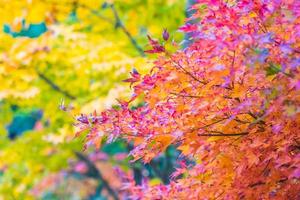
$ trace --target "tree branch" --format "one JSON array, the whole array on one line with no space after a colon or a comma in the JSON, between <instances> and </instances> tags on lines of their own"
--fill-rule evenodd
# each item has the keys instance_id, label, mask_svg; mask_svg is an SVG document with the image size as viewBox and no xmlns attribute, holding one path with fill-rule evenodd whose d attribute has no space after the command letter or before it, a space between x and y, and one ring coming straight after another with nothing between
<instances>
[{"instance_id":1,"label":"tree branch","mask_svg":"<svg viewBox=\"0 0 300 200\"><path fill-rule=\"evenodd\" d=\"M107 17L102 15L95 9L93 9L89 7L84 4L78 3L76 3L76 6L90 11L90 12L104 21L105 21L113 25L115 25L116 29L120 27L121 29L126 35L132 44L139 53L140 55L144 57L145 55L144 51L139 45L137 42L124 25L121 20L117 11L114 6L114 4L111 4L109 5L112 10L113 13L115 18L115 21Z\"/></svg>"},{"instance_id":2,"label":"tree branch","mask_svg":"<svg viewBox=\"0 0 300 200\"><path fill-rule=\"evenodd\" d=\"M171 92L170 94L177 96L191 98L201 98L201 96L193 95L186 95L184 94Z\"/></svg>"},{"instance_id":3,"label":"tree branch","mask_svg":"<svg viewBox=\"0 0 300 200\"><path fill-rule=\"evenodd\" d=\"M75 154L81 161L85 162L89 169L87 173L87 176L92 177L90 178L100 179L103 185L103 186L109 193L113 198L114 200L118 200L119 199L117 194L109 184L104 178L101 173L97 168L86 156L79 152L75 152Z\"/></svg>"},{"instance_id":4,"label":"tree branch","mask_svg":"<svg viewBox=\"0 0 300 200\"><path fill-rule=\"evenodd\" d=\"M245 135L249 134L249 132L233 133L228 134L215 131L210 132L212 133L206 134L198 134L198 136L219 136L223 137L232 136L238 136Z\"/></svg>"},{"instance_id":5,"label":"tree branch","mask_svg":"<svg viewBox=\"0 0 300 200\"><path fill-rule=\"evenodd\" d=\"M198 128L192 129L193 131L201 129L204 129L216 124L223 121L227 119L229 119L229 117L225 117L227 118L222 118L211 123Z\"/></svg>"},{"instance_id":6,"label":"tree branch","mask_svg":"<svg viewBox=\"0 0 300 200\"><path fill-rule=\"evenodd\" d=\"M116 28L120 27L126 35L132 44L136 49L139 53L140 55L144 57L145 55L144 50L139 46L137 42L133 37L128 30L124 25L121 20L117 11L115 8L114 4L111 4L110 6L113 12L115 19L116 22L115 23Z\"/></svg>"},{"instance_id":7,"label":"tree branch","mask_svg":"<svg viewBox=\"0 0 300 200\"><path fill-rule=\"evenodd\" d=\"M200 83L205 85L206 84L208 83L205 81L200 80L196 77L190 72L184 68L181 64L178 63L173 60L171 60L172 62L173 63L178 67L184 71L186 75L187 74L188 75L196 81Z\"/></svg>"},{"instance_id":8,"label":"tree branch","mask_svg":"<svg viewBox=\"0 0 300 200\"><path fill-rule=\"evenodd\" d=\"M55 83L44 74L36 69L36 72L40 78L46 82L51 88L67 97L68 98L75 101L76 97L72 95L67 91L64 90Z\"/></svg>"},{"instance_id":9,"label":"tree branch","mask_svg":"<svg viewBox=\"0 0 300 200\"><path fill-rule=\"evenodd\" d=\"M236 56L236 52L234 49L233 54L233 56L231 66L231 70L234 70L235 60ZM232 77L233 79L231 84L232 84L231 88L234 88L234 79L236 78Z\"/></svg>"},{"instance_id":10,"label":"tree branch","mask_svg":"<svg viewBox=\"0 0 300 200\"><path fill-rule=\"evenodd\" d=\"M114 21L111 19L102 15L95 9L90 8L87 6L83 4L78 3L77 5L80 7L90 11L90 12L98 17L103 20L113 25L114 25Z\"/></svg>"}]
</instances>

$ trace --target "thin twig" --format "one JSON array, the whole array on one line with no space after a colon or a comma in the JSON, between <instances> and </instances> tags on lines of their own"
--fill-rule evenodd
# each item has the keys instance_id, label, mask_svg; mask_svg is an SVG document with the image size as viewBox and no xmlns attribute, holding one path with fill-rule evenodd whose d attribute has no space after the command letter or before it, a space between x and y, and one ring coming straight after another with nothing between
<instances>
[{"instance_id":1,"label":"thin twig","mask_svg":"<svg viewBox=\"0 0 300 200\"><path fill-rule=\"evenodd\" d=\"M256 119L259 118L255 115L254 115L250 110L247 114L251 116L252 118Z\"/></svg>"},{"instance_id":2,"label":"thin twig","mask_svg":"<svg viewBox=\"0 0 300 200\"><path fill-rule=\"evenodd\" d=\"M248 186L252 188L258 186L266 184L264 183L266 182L258 181L258 182L251 184Z\"/></svg>"},{"instance_id":3,"label":"thin twig","mask_svg":"<svg viewBox=\"0 0 300 200\"><path fill-rule=\"evenodd\" d=\"M231 65L232 70L234 70L235 60L236 55L236 51L234 49L233 53L233 57ZM234 88L234 81L235 77L233 77L232 84L232 88Z\"/></svg>"},{"instance_id":4,"label":"thin twig","mask_svg":"<svg viewBox=\"0 0 300 200\"><path fill-rule=\"evenodd\" d=\"M267 169L271 161L271 159L269 160L268 161L266 165L263 170L262 169L261 175L263 175Z\"/></svg>"},{"instance_id":5,"label":"thin twig","mask_svg":"<svg viewBox=\"0 0 300 200\"><path fill-rule=\"evenodd\" d=\"M117 28L119 28L119 26L129 39L132 44L139 53L140 55L144 57L145 55L143 48L139 46L139 45L137 42L124 25L121 20L117 11L114 6L114 4L111 4L110 7L112 9L115 19L115 21L107 17L100 14L98 10L94 9L91 8L83 4L79 3L77 3L76 6L90 11L90 12L104 21L105 21L113 25Z\"/></svg>"},{"instance_id":6,"label":"thin twig","mask_svg":"<svg viewBox=\"0 0 300 200\"><path fill-rule=\"evenodd\" d=\"M218 123L223 121L227 119L229 119L229 117L225 118L223 118L211 123L198 128L195 130L204 129Z\"/></svg>"},{"instance_id":7,"label":"thin twig","mask_svg":"<svg viewBox=\"0 0 300 200\"><path fill-rule=\"evenodd\" d=\"M200 83L205 85L206 83L207 85L207 82L200 80L196 77L190 72L184 68L181 64L178 63L173 60L172 61L175 65L181 69L188 75L196 81Z\"/></svg>"},{"instance_id":8,"label":"thin twig","mask_svg":"<svg viewBox=\"0 0 300 200\"><path fill-rule=\"evenodd\" d=\"M240 123L245 124L249 124L253 122L248 121L244 121L237 118L234 119L234 120Z\"/></svg>"},{"instance_id":9,"label":"thin twig","mask_svg":"<svg viewBox=\"0 0 300 200\"><path fill-rule=\"evenodd\" d=\"M55 83L44 74L36 69L36 72L40 78L46 82L51 88L67 97L68 98L75 101L76 97L72 95L67 91L64 90Z\"/></svg>"},{"instance_id":10,"label":"thin twig","mask_svg":"<svg viewBox=\"0 0 300 200\"><path fill-rule=\"evenodd\" d=\"M111 19L102 15L95 9L93 9L83 4L78 3L78 5L77 3L78 7L80 7L90 11L90 12L103 20L113 25L116 23Z\"/></svg>"},{"instance_id":11,"label":"thin twig","mask_svg":"<svg viewBox=\"0 0 300 200\"><path fill-rule=\"evenodd\" d=\"M139 46L137 42L133 37L128 30L124 25L121 20L117 11L115 8L114 4L111 4L110 6L112 10L116 21L115 24L117 28L120 27L126 35L132 44L136 49L139 53L140 55L144 57L145 55L144 50Z\"/></svg>"},{"instance_id":12,"label":"thin twig","mask_svg":"<svg viewBox=\"0 0 300 200\"><path fill-rule=\"evenodd\" d=\"M107 180L105 180L101 173L98 169L86 156L79 152L75 152L75 155L82 161L86 163L89 169L88 173L88 177L89 176L92 178L100 179L103 185L103 186L109 193L113 198L114 200L118 200L119 199L117 194L109 184Z\"/></svg>"},{"instance_id":13,"label":"thin twig","mask_svg":"<svg viewBox=\"0 0 300 200\"><path fill-rule=\"evenodd\" d=\"M227 133L222 133L215 131L210 131L213 133L205 134L198 134L198 136L219 136L224 137L231 136L235 136L248 135L249 133L249 132L233 133L225 134Z\"/></svg>"},{"instance_id":14,"label":"thin twig","mask_svg":"<svg viewBox=\"0 0 300 200\"><path fill-rule=\"evenodd\" d=\"M174 93L172 92L169 94L172 94L176 96L184 97L191 98L203 98L201 96L193 95L187 95L178 93Z\"/></svg>"}]
</instances>

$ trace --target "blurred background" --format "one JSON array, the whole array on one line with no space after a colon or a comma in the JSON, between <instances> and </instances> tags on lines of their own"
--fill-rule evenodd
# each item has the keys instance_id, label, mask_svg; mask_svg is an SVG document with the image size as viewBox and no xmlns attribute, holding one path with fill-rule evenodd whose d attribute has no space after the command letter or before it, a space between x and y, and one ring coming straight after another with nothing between
<instances>
[{"instance_id":1,"label":"blurred background","mask_svg":"<svg viewBox=\"0 0 300 200\"><path fill-rule=\"evenodd\" d=\"M184 22L186 6L189 2L182 0L117 0L113 1L95 0L0 0L0 36L1 40L0 45L0 200L47 199L116 199L125 198L127 194L122 194L122 187L119 172L131 175L138 185L146 178L153 184L169 184L170 175L178 164L176 161L178 154L172 146L157 158L146 165L139 161L131 163L127 154L133 146L121 140L102 146L98 149L88 149L83 152L83 137L75 138L74 117L80 113L98 112L115 104L118 98L127 98L131 95L129 85L121 81L127 78L133 67L143 74L149 70L153 58L143 52L147 47L147 34L162 41L161 34L165 28L170 34L170 40L181 41L184 36L175 30Z\"/></svg>"}]
</instances>

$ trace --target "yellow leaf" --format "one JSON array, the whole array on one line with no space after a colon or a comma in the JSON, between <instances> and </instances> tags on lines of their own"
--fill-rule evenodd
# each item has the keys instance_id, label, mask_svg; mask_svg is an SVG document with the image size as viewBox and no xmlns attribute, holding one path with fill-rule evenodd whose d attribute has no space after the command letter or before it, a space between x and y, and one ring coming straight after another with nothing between
<instances>
[{"instance_id":1,"label":"yellow leaf","mask_svg":"<svg viewBox=\"0 0 300 200\"><path fill-rule=\"evenodd\" d=\"M182 145L177 148L177 149L181 151L182 153L182 154L186 155L190 153L189 149L190 151L189 145Z\"/></svg>"},{"instance_id":2,"label":"yellow leaf","mask_svg":"<svg viewBox=\"0 0 300 200\"><path fill-rule=\"evenodd\" d=\"M161 182L159 178L153 178L155 179L151 179L149 182L149 185L152 186L159 185Z\"/></svg>"},{"instance_id":3,"label":"yellow leaf","mask_svg":"<svg viewBox=\"0 0 300 200\"><path fill-rule=\"evenodd\" d=\"M142 137L135 137L134 140L134 146L137 146L141 144L144 140Z\"/></svg>"},{"instance_id":4,"label":"yellow leaf","mask_svg":"<svg viewBox=\"0 0 300 200\"><path fill-rule=\"evenodd\" d=\"M171 144L173 140L173 136L168 134L162 134L164 135L159 135L154 138L154 141L158 143L160 146L161 144L161 150L163 151Z\"/></svg>"},{"instance_id":5,"label":"yellow leaf","mask_svg":"<svg viewBox=\"0 0 300 200\"><path fill-rule=\"evenodd\" d=\"M249 17L252 18L258 17L257 16L257 14L256 13L252 11L252 12L249 13Z\"/></svg>"}]
</instances>

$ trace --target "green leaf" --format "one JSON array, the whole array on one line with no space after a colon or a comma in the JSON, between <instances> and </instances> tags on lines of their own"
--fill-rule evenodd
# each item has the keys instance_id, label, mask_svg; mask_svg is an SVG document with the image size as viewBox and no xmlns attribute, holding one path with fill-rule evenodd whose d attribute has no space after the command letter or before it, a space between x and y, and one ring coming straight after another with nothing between
<instances>
[{"instance_id":1,"label":"green leaf","mask_svg":"<svg viewBox=\"0 0 300 200\"><path fill-rule=\"evenodd\" d=\"M271 63L267 69L266 68L266 72L267 76L271 76L276 74L280 72L281 70L281 65L276 65L272 63Z\"/></svg>"}]
</instances>

